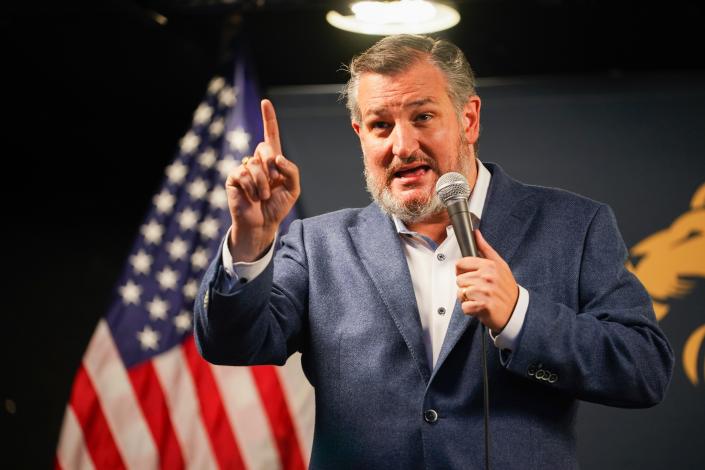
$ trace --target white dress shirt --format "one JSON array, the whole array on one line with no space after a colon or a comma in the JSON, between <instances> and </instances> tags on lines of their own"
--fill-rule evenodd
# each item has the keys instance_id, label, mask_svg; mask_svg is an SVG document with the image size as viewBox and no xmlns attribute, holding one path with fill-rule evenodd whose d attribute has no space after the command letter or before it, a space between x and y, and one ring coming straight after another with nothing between
<instances>
[{"instance_id":1,"label":"white dress shirt","mask_svg":"<svg viewBox=\"0 0 705 470\"><path fill-rule=\"evenodd\" d=\"M455 263L462 257L452 226L447 226L447 238L440 244L423 235L409 231L399 219L392 217L402 241L402 246L409 268L423 331L423 339L429 363L434 368L443 343L456 301L457 286L455 280ZM243 284L250 281L263 272L273 256L274 244L262 258L253 262L233 262L227 243L229 232L226 236L222 252L222 261L226 272L233 281L239 280ZM523 325L529 301L529 292L519 285L519 298L508 323L498 336L491 335L496 347L508 350L514 349ZM483 209L492 175L478 159L478 176L469 201L469 210L477 220L481 220Z\"/></svg>"}]
</instances>

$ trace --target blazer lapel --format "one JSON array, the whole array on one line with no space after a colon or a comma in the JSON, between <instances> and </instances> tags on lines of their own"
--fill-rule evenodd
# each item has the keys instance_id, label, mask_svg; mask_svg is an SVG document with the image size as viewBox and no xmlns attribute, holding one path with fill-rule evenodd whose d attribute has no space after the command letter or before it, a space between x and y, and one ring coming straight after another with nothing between
<instances>
[{"instance_id":1,"label":"blazer lapel","mask_svg":"<svg viewBox=\"0 0 705 470\"><path fill-rule=\"evenodd\" d=\"M511 267L511 259L523 239L536 209L531 203L530 194L523 185L509 178L498 165L483 162L492 175L479 228L487 241L502 257ZM449 325L431 380L459 340L471 324L479 324L476 319L463 313L457 300L452 315Z\"/></svg>"},{"instance_id":2,"label":"blazer lapel","mask_svg":"<svg viewBox=\"0 0 705 470\"><path fill-rule=\"evenodd\" d=\"M520 246L536 210L536 205L532 204L533 196L526 186L513 180L496 164L485 163L492 176L479 227L483 235L488 242L502 257L509 264L518 247Z\"/></svg>"},{"instance_id":3,"label":"blazer lapel","mask_svg":"<svg viewBox=\"0 0 705 470\"><path fill-rule=\"evenodd\" d=\"M390 218L375 205L371 204L360 215L360 222L356 225L349 227L349 232L362 264L371 278L387 310L404 340L424 381L428 382L430 378L430 367L427 361L422 336L422 327L409 270L396 230Z\"/></svg>"}]
</instances>

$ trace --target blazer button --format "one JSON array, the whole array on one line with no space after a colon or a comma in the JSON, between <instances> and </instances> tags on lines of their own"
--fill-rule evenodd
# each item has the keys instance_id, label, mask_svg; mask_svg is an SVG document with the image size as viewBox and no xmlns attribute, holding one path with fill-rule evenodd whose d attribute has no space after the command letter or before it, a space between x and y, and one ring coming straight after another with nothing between
<instances>
[{"instance_id":1,"label":"blazer button","mask_svg":"<svg viewBox=\"0 0 705 470\"><path fill-rule=\"evenodd\" d=\"M427 423L431 423L431 424L436 422L438 418L438 415L436 411L432 409L430 409L423 412L424 419Z\"/></svg>"}]
</instances>

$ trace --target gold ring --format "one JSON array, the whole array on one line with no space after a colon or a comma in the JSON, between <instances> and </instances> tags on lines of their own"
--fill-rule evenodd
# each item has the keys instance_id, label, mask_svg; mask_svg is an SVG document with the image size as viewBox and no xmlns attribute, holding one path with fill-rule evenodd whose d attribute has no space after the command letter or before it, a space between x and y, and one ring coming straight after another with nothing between
<instances>
[{"instance_id":1,"label":"gold ring","mask_svg":"<svg viewBox=\"0 0 705 470\"><path fill-rule=\"evenodd\" d=\"M250 156L246 156L242 158L241 163L244 166L246 166L248 162L251 158Z\"/></svg>"},{"instance_id":2,"label":"gold ring","mask_svg":"<svg viewBox=\"0 0 705 470\"><path fill-rule=\"evenodd\" d=\"M462 295L462 299L463 301L467 301L471 300L467 297L467 287L466 287L464 288L463 289Z\"/></svg>"}]
</instances>

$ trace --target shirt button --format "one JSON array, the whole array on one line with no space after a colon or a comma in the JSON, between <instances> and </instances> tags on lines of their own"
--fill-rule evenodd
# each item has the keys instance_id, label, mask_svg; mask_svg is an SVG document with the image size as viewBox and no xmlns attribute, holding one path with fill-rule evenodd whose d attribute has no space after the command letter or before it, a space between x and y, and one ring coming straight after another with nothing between
<instances>
[{"instance_id":1,"label":"shirt button","mask_svg":"<svg viewBox=\"0 0 705 470\"><path fill-rule=\"evenodd\" d=\"M424 411L423 417L426 422L431 424L436 422L438 418L438 415L436 411L432 409L431 409Z\"/></svg>"},{"instance_id":2,"label":"shirt button","mask_svg":"<svg viewBox=\"0 0 705 470\"><path fill-rule=\"evenodd\" d=\"M439 261L443 261L447 258L446 257L443 253L439 253L438 255L437 253L437 258Z\"/></svg>"},{"instance_id":3,"label":"shirt button","mask_svg":"<svg viewBox=\"0 0 705 470\"><path fill-rule=\"evenodd\" d=\"M446 313L446 309L444 307L440 307L439 309L438 307L437 313L440 315L444 315Z\"/></svg>"}]
</instances>

